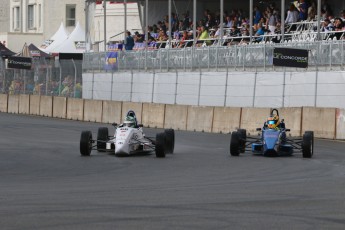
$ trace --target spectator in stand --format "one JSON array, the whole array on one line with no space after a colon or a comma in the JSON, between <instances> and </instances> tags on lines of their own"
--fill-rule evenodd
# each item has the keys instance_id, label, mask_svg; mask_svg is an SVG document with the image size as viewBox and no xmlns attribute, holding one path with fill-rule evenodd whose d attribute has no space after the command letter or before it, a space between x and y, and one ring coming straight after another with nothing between
<instances>
[{"instance_id":1,"label":"spectator in stand","mask_svg":"<svg viewBox=\"0 0 345 230\"><path fill-rule=\"evenodd\" d=\"M333 23L327 18L323 21L322 26L321 32L322 31L323 32L327 32L325 33L332 31L336 30L335 29Z\"/></svg>"},{"instance_id":2,"label":"spectator in stand","mask_svg":"<svg viewBox=\"0 0 345 230\"><path fill-rule=\"evenodd\" d=\"M260 21L262 17L262 15L261 11L260 11L258 6L255 6L254 9L254 20L253 24L258 24Z\"/></svg>"},{"instance_id":3,"label":"spectator in stand","mask_svg":"<svg viewBox=\"0 0 345 230\"><path fill-rule=\"evenodd\" d=\"M231 28L233 24L233 21L232 21L230 16L226 16L225 21L225 27Z\"/></svg>"},{"instance_id":4,"label":"spectator in stand","mask_svg":"<svg viewBox=\"0 0 345 230\"><path fill-rule=\"evenodd\" d=\"M137 31L136 30L134 37L134 41L138 43L143 43L144 41L144 36Z\"/></svg>"},{"instance_id":5,"label":"spectator in stand","mask_svg":"<svg viewBox=\"0 0 345 230\"><path fill-rule=\"evenodd\" d=\"M188 30L190 26L190 22L189 11L185 11L187 12L183 14L183 30Z\"/></svg>"},{"instance_id":6,"label":"spectator in stand","mask_svg":"<svg viewBox=\"0 0 345 230\"><path fill-rule=\"evenodd\" d=\"M208 14L207 17L208 17L206 23L205 21L205 26L208 30L209 29L216 25L212 15L210 14Z\"/></svg>"},{"instance_id":7,"label":"spectator in stand","mask_svg":"<svg viewBox=\"0 0 345 230\"><path fill-rule=\"evenodd\" d=\"M163 29L160 29L157 40L158 44L157 43L158 47L156 48L165 48L166 44L167 39L168 41L168 36L164 31Z\"/></svg>"},{"instance_id":8,"label":"spectator in stand","mask_svg":"<svg viewBox=\"0 0 345 230\"><path fill-rule=\"evenodd\" d=\"M128 31L126 31L125 46L125 50L133 50L134 45L134 41L133 37L132 37L130 32Z\"/></svg>"},{"instance_id":9,"label":"spectator in stand","mask_svg":"<svg viewBox=\"0 0 345 230\"><path fill-rule=\"evenodd\" d=\"M345 9L341 11L340 17L344 20L345 20Z\"/></svg>"},{"instance_id":10,"label":"spectator in stand","mask_svg":"<svg viewBox=\"0 0 345 230\"><path fill-rule=\"evenodd\" d=\"M298 21L298 14L299 14L295 6L293 5L295 4L291 4L289 9L287 13L287 16L285 20L285 24L287 24L294 23Z\"/></svg>"},{"instance_id":11,"label":"spectator in stand","mask_svg":"<svg viewBox=\"0 0 345 230\"><path fill-rule=\"evenodd\" d=\"M256 28L256 32L254 36L255 36L254 41L257 42L261 42L263 40L263 36L265 33L264 29L261 23L259 23L255 26L254 27L254 31Z\"/></svg>"},{"instance_id":12,"label":"spectator in stand","mask_svg":"<svg viewBox=\"0 0 345 230\"><path fill-rule=\"evenodd\" d=\"M322 0L321 3L321 10L323 10L323 11L328 13L329 15L333 15L332 9L331 8L328 2L328 0Z\"/></svg>"},{"instance_id":13,"label":"spectator in stand","mask_svg":"<svg viewBox=\"0 0 345 230\"><path fill-rule=\"evenodd\" d=\"M308 5L306 1L304 0L300 0L299 3L298 10L299 8L299 20L302 21L307 20L308 16Z\"/></svg>"},{"instance_id":14,"label":"spectator in stand","mask_svg":"<svg viewBox=\"0 0 345 230\"><path fill-rule=\"evenodd\" d=\"M344 23L341 18L337 17L339 18L335 18L334 23L335 30L336 32L334 36L335 36L337 40L344 39L344 31L345 31L344 27Z\"/></svg>"},{"instance_id":15,"label":"spectator in stand","mask_svg":"<svg viewBox=\"0 0 345 230\"><path fill-rule=\"evenodd\" d=\"M211 45L211 40L206 40L210 38L209 35L209 33L206 27L205 26L201 26L200 29L200 33L198 37L197 38L197 46L200 47L205 43L207 45Z\"/></svg>"},{"instance_id":16,"label":"spectator in stand","mask_svg":"<svg viewBox=\"0 0 345 230\"><path fill-rule=\"evenodd\" d=\"M189 38L188 34L186 30L184 30L182 34L182 36L177 47L178 48L184 48L187 44L186 45L186 40L189 40Z\"/></svg>"},{"instance_id":17,"label":"spectator in stand","mask_svg":"<svg viewBox=\"0 0 345 230\"><path fill-rule=\"evenodd\" d=\"M278 13L275 9L270 15L269 13L269 17L267 22L268 26L267 29L269 30L269 34L275 34L276 27L278 22L279 22L278 15L277 17Z\"/></svg>"},{"instance_id":18,"label":"spectator in stand","mask_svg":"<svg viewBox=\"0 0 345 230\"><path fill-rule=\"evenodd\" d=\"M312 1L310 7L308 9L308 17L307 19L308 21L312 21L316 19L317 11L317 6L315 2L316 1Z\"/></svg>"}]
</instances>

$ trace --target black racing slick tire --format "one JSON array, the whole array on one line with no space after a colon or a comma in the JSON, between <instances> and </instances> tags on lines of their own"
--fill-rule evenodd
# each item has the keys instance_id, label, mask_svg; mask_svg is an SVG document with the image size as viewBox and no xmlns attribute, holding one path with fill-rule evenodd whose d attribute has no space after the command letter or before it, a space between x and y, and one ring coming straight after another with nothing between
<instances>
[{"instance_id":1,"label":"black racing slick tire","mask_svg":"<svg viewBox=\"0 0 345 230\"><path fill-rule=\"evenodd\" d=\"M82 131L80 141L80 152L82 156L90 156L92 148L92 133L89 131Z\"/></svg>"},{"instance_id":2,"label":"black racing slick tire","mask_svg":"<svg viewBox=\"0 0 345 230\"><path fill-rule=\"evenodd\" d=\"M164 131L166 138L166 153L169 154L173 154L174 151L175 137L174 129L167 129Z\"/></svg>"},{"instance_id":3,"label":"black racing slick tire","mask_svg":"<svg viewBox=\"0 0 345 230\"><path fill-rule=\"evenodd\" d=\"M156 140L155 149L156 157L159 158L164 158L166 155L166 134L164 133L160 133L156 134Z\"/></svg>"},{"instance_id":4,"label":"black racing slick tire","mask_svg":"<svg viewBox=\"0 0 345 230\"><path fill-rule=\"evenodd\" d=\"M232 132L231 136L230 145L230 152L231 156L239 156L240 152L240 135L239 133L235 131L236 132Z\"/></svg>"},{"instance_id":5,"label":"black racing slick tire","mask_svg":"<svg viewBox=\"0 0 345 230\"><path fill-rule=\"evenodd\" d=\"M306 131L303 136L302 143L302 152L303 158L311 158L313 156L314 144L314 135L313 131Z\"/></svg>"},{"instance_id":6,"label":"black racing slick tire","mask_svg":"<svg viewBox=\"0 0 345 230\"><path fill-rule=\"evenodd\" d=\"M100 152L105 152L106 150L106 142L108 141L109 133L109 132L107 127L100 127L98 128L97 139L97 151Z\"/></svg>"},{"instance_id":7,"label":"black racing slick tire","mask_svg":"<svg viewBox=\"0 0 345 230\"><path fill-rule=\"evenodd\" d=\"M245 152L246 144L246 137L247 139L246 129L238 129L237 131L239 134L240 138L239 142L240 148L239 146L240 150L240 153L244 153Z\"/></svg>"}]
</instances>

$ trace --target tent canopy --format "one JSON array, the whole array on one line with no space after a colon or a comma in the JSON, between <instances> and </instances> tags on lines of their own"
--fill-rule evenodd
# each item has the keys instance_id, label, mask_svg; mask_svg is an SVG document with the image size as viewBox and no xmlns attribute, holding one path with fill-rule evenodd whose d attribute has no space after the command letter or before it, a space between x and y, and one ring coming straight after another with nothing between
<instances>
[{"instance_id":1,"label":"tent canopy","mask_svg":"<svg viewBox=\"0 0 345 230\"><path fill-rule=\"evenodd\" d=\"M15 52L14 52L10 50L6 47L0 42L0 57L6 57L15 55Z\"/></svg>"},{"instance_id":2,"label":"tent canopy","mask_svg":"<svg viewBox=\"0 0 345 230\"><path fill-rule=\"evenodd\" d=\"M44 52L37 47L33 44L32 43L28 46L25 42L24 48L23 46L22 52L18 55L25 57L41 57L48 58L52 56Z\"/></svg>"},{"instance_id":3,"label":"tent canopy","mask_svg":"<svg viewBox=\"0 0 345 230\"><path fill-rule=\"evenodd\" d=\"M49 49L49 52L54 53L84 53L85 51L85 32L82 27L81 27L79 22L77 22L76 26L70 35L61 43L55 47Z\"/></svg>"},{"instance_id":4,"label":"tent canopy","mask_svg":"<svg viewBox=\"0 0 345 230\"><path fill-rule=\"evenodd\" d=\"M65 28L63 24L62 22L59 28L52 37L44 42L39 49L43 51L44 52L49 53L63 42L68 38L68 33Z\"/></svg>"}]
</instances>

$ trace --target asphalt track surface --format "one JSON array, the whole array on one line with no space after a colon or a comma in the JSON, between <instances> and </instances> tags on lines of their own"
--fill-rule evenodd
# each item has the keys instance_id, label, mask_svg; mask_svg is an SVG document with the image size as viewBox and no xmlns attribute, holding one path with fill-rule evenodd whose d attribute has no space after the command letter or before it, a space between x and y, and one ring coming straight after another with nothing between
<instances>
[{"instance_id":1,"label":"asphalt track surface","mask_svg":"<svg viewBox=\"0 0 345 230\"><path fill-rule=\"evenodd\" d=\"M232 158L229 153L229 143L230 135L176 131L175 153L163 159L156 158L154 154L146 156L122 157L101 153L92 152L91 157L81 157L79 151L80 134L82 130L91 130L95 136L99 126L107 126L112 130L110 125L48 118L0 113L0 229L122 229L126 230L201 229L345 229L345 143L337 141L316 140L314 158L304 160L300 153L291 157L269 158L247 154ZM145 129L147 137L161 130Z\"/></svg>"}]
</instances>

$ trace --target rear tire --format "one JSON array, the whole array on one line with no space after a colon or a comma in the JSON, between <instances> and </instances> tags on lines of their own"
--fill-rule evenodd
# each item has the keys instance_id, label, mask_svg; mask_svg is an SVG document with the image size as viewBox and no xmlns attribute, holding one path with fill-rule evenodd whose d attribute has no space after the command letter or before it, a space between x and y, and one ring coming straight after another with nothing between
<instances>
[{"instance_id":1,"label":"rear tire","mask_svg":"<svg viewBox=\"0 0 345 230\"><path fill-rule=\"evenodd\" d=\"M156 157L159 158L164 158L166 155L166 149L165 151L166 143L166 137L165 133L159 133L157 134L156 135L156 142L155 149Z\"/></svg>"},{"instance_id":2,"label":"rear tire","mask_svg":"<svg viewBox=\"0 0 345 230\"><path fill-rule=\"evenodd\" d=\"M106 127L101 127L98 129L97 138L97 151L100 152L105 152L106 150L106 142L108 141L109 131L108 133L108 128Z\"/></svg>"},{"instance_id":3,"label":"rear tire","mask_svg":"<svg viewBox=\"0 0 345 230\"><path fill-rule=\"evenodd\" d=\"M90 156L92 148L92 133L89 131L82 131L80 141L80 152L82 156Z\"/></svg>"},{"instance_id":4,"label":"rear tire","mask_svg":"<svg viewBox=\"0 0 345 230\"><path fill-rule=\"evenodd\" d=\"M230 145L230 152L231 156L239 156L240 152L240 135L239 133L235 131L236 132L232 132L231 136Z\"/></svg>"},{"instance_id":5,"label":"rear tire","mask_svg":"<svg viewBox=\"0 0 345 230\"><path fill-rule=\"evenodd\" d=\"M166 138L166 153L169 154L173 154L174 150L175 138L174 129L167 129L164 131Z\"/></svg>"},{"instance_id":6,"label":"rear tire","mask_svg":"<svg viewBox=\"0 0 345 230\"><path fill-rule=\"evenodd\" d=\"M303 158L311 158L313 156L314 144L314 135L313 131L306 131L304 135L303 134L302 149Z\"/></svg>"}]
</instances>

